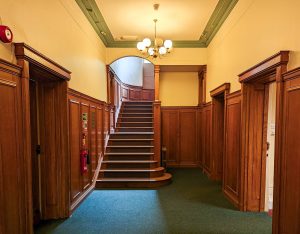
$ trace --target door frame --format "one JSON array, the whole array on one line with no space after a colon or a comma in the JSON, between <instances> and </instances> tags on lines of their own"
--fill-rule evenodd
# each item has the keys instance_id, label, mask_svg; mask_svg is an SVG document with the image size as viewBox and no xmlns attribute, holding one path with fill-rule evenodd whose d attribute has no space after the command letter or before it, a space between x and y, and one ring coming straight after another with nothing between
<instances>
[{"instance_id":1,"label":"door frame","mask_svg":"<svg viewBox=\"0 0 300 234\"><path fill-rule=\"evenodd\" d=\"M223 96L224 102L224 109L223 122L224 130L222 134L223 138L223 145L221 150L224 154L225 127L225 123L226 103L226 98L227 96L230 92L230 83L225 83L210 91L210 93L212 100L212 134L212 139L211 158L212 156L211 163L212 161L211 170L211 176L210 174L211 179L216 180L222 180L223 176L218 174L218 170L217 163L218 160L217 155L218 139L219 135L220 135L218 130L217 125L218 118L221 116L217 116L218 111L218 107L216 103L219 98ZM222 166L223 168L223 164L222 162Z\"/></svg>"},{"instance_id":2,"label":"door frame","mask_svg":"<svg viewBox=\"0 0 300 234\"><path fill-rule=\"evenodd\" d=\"M61 102L60 106L63 114L55 117L61 129L58 139L61 155L60 166L59 170L60 174L56 175L58 180L61 181L60 186L60 194L58 194L59 208L52 214L53 218L59 218L68 217L70 213L69 211L70 207L69 184L69 161L68 138L68 127L67 123L68 119L67 104L67 96L68 82L71 77L71 72L56 63L28 45L24 43L15 43L15 55L17 59L17 64L22 67L21 82L21 94L22 92L21 101L22 111L21 115L23 128L23 142L22 146L24 163L24 178L26 182L25 189L25 195L27 203L25 204L26 210L26 214L24 218L27 224L32 226L32 182L31 175L32 177L31 164L31 137L30 114L30 94L29 90L30 70L33 67L46 76L54 77L61 82L58 92L60 93Z\"/></svg>"},{"instance_id":3,"label":"door frame","mask_svg":"<svg viewBox=\"0 0 300 234\"><path fill-rule=\"evenodd\" d=\"M240 209L244 211L262 211L263 209L264 197L262 197L261 181L262 176L262 170L258 173L252 173L252 167L261 163L265 146L262 144L255 144L259 141L263 139L263 120L264 113L260 112L264 110L265 89L264 84L276 81L276 124L275 148L274 201L274 211L278 209L277 204L275 202L279 192L278 187L278 176L277 169L280 162L280 156L281 142L280 138L276 136L280 136L282 131L282 106L283 84L282 75L287 69L287 64L289 60L289 51L280 51L280 52L252 67L239 75L239 81L242 86L242 117L241 158L241 196ZM253 120L257 121L259 124L252 128ZM256 191L256 195L252 193ZM257 154L259 157L257 160Z\"/></svg>"}]
</instances>

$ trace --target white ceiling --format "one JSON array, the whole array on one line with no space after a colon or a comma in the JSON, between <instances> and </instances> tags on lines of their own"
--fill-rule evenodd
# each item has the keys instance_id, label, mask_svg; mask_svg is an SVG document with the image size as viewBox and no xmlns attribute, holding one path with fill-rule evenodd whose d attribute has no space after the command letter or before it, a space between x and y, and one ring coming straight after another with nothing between
<instances>
[{"instance_id":1,"label":"white ceiling","mask_svg":"<svg viewBox=\"0 0 300 234\"><path fill-rule=\"evenodd\" d=\"M199 40L200 37L206 25L218 2L218 0L159 0L155 1L151 0L95 0L114 38L117 39L123 36L135 36L139 39L146 37L154 38L154 24L153 19L158 18L157 29L157 36L164 39L179 40ZM158 11L153 10L153 4L157 3L160 4Z\"/></svg>"}]
</instances>

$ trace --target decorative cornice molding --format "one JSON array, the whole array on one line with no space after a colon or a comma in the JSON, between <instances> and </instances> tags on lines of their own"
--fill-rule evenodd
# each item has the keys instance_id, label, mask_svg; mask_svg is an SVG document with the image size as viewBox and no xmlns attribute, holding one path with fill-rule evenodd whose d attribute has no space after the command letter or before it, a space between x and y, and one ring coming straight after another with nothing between
<instances>
[{"instance_id":1,"label":"decorative cornice molding","mask_svg":"<svg viewBox=\"0 0 300 234\"><path fill-rule=\"evenodd\" d=\"M173 46L176 48L206 48L212 40L236 4L237 4L238 0L219 0L219 1L199 39L200 40L173 41ZM96 0L75 0L81 9L106 47L111 48L135 48L137 41L115 41L112 34L105 21L103 16L100 11L95 1Z\"/></svg>"},{"instance_id":2,"label":"decorative cornice molding","mask_svg":"<svg viewBox=\"0 0 300 234\"><path fill-rule=\"evenodd\" d=\"M12 74L12 75L20 77L19 76L21 75L22 67L19 66L9 62L0 58L0 71L2 71L6 73Z\"/></svg>"}]
</instances>

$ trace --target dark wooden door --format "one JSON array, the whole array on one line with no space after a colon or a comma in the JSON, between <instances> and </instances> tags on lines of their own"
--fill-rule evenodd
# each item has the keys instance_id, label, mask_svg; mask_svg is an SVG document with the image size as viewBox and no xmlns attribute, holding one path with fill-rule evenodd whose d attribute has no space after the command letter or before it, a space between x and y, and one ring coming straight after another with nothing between
<instances>
[{"instance_id":1,"label":"dark wooden door","mask_svg":"<svg viewBox=\"0 0 300 234\"><path fill-rule=\"evenodd\" d=\"M20 165L23 165L21 146L22 142L21 137L22 131L20 119L21 113L20 100L20 82L19 78L7 73L5 73L0 70L0 108L1 112L0 117L0 194L0 233L23 233L25 229L24 224L25 209L24 208L25 202L23 197L24 193L23 189L24 183L23 170Z\"/></svg>"},{"instance_id":2,"label":"dark wooden door","mask_svg":"<svg viewBox=\"0 0 300 234\"><path fill-rule=\"evenodd\" d=\"M300 69L299 69L290 73L285 76L284 89L283 118L282 150L279 180L279 185L275 183L275 186L278 186L280 193L280 210L276 214L280 213L278 219L274 219L279 223L279 233L289 234L300 233L300 143L299 145L300 134Z\"/></svg>"}]
</instances>

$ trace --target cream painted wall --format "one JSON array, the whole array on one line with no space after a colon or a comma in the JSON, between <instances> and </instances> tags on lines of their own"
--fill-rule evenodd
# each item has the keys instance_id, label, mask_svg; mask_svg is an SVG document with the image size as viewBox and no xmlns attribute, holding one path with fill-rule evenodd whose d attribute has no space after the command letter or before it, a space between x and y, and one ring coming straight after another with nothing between
<instances>
[{"instance_id":1,"label":"cream painted wall","mask_svg":"<svg viewBox=\"0 0 300 234\"><path fill-rule=\"evenodd\" d=\"M149 59L153 63L159 65L203 65L207 64L207 49L205 48L174 48L172 52L165 57L161 58L154 59ZM122 57L129 56L141 56L140 52L135 48L107 48L106 60L108 64L109 64L118 59Z\"/></svg>"},{"instance_id":2,"label":"cream painted wall","mask_svg":"<svg viewBox=\"0 0 300 234\"><path fill-rule=\"evenodd\" d=\"M110 65L111 67L123 83L136 86L143 86L143 70L144 60L138 57L125 57L115 61Z\"/></svg>"},{"instance_id":3,"label":"cream painted wall","mask_svg":"<svg viewBox=\"0 0 300 234\"><path fill-rule=\"evenodd\" d=\"M162 101L162 106L198 106L198 72L160 72L160 88L159 92L161 103Z\"/></svg>"},{"instance_id":4,"label":"cream painted wall","mask_svg":"<svg viewBox=\"0 0 300 234\"><path fill-rule=\"evenodd\" d=\"M231 82L231 92L240 89L240 85L238 81L238 74L281 50L291 50L289 68L290 69L300 66L300 32L299 28L300 22L300 13L299 15L300 4L300 0L239 0L239 1L211 43L208 48L207 79L207 102L211 99L208 92L225 82Z\"/></svg>"},{"instance_id":5,"label":"cream painted wall","mask_svg":"<svg viewBox=\"0 0 300 234\"><path fill-rule=\"evenodd\" d=\"M14 34L14 42L25 42L45 55L52 59L72 72L71 80L69 83L69 87L84 93L98 99L106 101L106 69L105 65L106 49L101 41L74 0L16 0L10 1L0 0L0 23L7 25L11 28ZM13 62L15 62L12 45L5 45L0 42L0 58Z\"/></svg>"}]
</instances>

